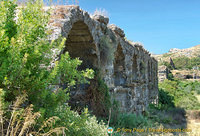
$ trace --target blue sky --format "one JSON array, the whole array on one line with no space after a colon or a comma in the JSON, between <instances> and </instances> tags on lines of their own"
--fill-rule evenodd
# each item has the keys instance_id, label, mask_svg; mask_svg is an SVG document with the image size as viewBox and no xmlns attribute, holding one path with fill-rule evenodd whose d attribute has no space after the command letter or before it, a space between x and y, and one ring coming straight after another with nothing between
<instances>
[{"instance_id":1,"label":"blue sky","mask_svg":"<svg viewBox=\"0 0 200 136\"><path fill-rule=\"evenodd\" d=\"M81 8L91 13L92 13L97 9L105 9L109 14L110 24L115 24L124 30L127 38L133 41L143 43L144 47L152 53L159 54L168 52L169 49L174 48L181 48L179 49L188 48L200 44L200 0L79 0L79 4Z\"/></svg>"}]
</instances>

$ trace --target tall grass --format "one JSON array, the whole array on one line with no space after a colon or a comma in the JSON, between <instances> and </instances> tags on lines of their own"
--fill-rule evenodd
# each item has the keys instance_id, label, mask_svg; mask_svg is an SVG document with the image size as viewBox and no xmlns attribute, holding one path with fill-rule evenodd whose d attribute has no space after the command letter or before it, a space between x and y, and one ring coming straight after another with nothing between
<instances>
[{"instance_id":1,"label":"tall grass","mask_svg":"<svg viewBox=\"0 0 200 136\"><path fill-rule=\"evenodd\" d=\"M41 114L38 112L33 112L33 105L30 105L26 106L27 95L25 94L18 97L17 97L15 102L7 108L5 110L3 104L4 103L3 98L3 92L4 91L0 90L0 127L1 125L0 132L1 136L22 136L26 135L35 136L49 136L54 134L59 135L65 135L65 130L67 130L67 128L63 127L54 127L55 122L59 120L59 118L55 116L53 117L51 117L45 121L40 125L40 123L38 123L38 119L40 118ZM36 126L39 126L37 129Z\"/></svg>"},{"instance_id":2,"label":"tall grass","mask_svg":"<svg viewBox=\"0 0 200 136\"><path fill-rule=\"evenodd\" d=\"M99 15L107 17L109 17L109 14L107 10L100 8L98 9L96 9L92 15L92 16Z\"/></svg>"}]
</instances>

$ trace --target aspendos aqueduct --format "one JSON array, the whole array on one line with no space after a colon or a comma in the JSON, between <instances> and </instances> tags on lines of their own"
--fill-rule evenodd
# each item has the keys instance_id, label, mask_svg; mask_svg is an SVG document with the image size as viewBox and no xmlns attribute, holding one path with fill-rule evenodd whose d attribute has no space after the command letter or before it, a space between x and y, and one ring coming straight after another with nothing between
<instances>
[{"instance_id":1,"label":"aspendos aqueduct","mask_svg":"<svg viewBox=\"0 0 200 136\"><path fill-rule=\"evenodd\" d=\"M130 42L126 40L125 36L124 31L115 25L109 24L109 18L99 15L90 16L88 13L79 8L79 6L56 6L53 10L49 24L49 27L53 30L49 40L54 40L61 36L66 37L67 40L65 49L62 52L68 51L72 58L79 58L83 61L79 69L82 70L87 68L91 68L100 71L102 79L106 84L108 86L111 97L119 102L120 106L120 110L124 112L141 113L147 108L150 103L157 103L158 97L158 90L157 67L157 61L151 56L149 52L144 49L140 44ZM81 103L83 98L86 93L85 91L88 86L81 86L75 90L75 95L73 95L73 99L77 103Z\"/></svg>"}]
</instances>

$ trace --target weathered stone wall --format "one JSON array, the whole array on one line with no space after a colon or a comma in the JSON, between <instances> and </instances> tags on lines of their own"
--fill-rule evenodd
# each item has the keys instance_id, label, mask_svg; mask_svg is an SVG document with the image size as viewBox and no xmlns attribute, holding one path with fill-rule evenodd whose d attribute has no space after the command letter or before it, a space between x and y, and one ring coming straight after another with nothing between
<instances>
[{"instance_id":1,"label":"weathered stone wall","mask_svg":"<svg viewBox=\"0 0 200 136\"><path fill-rule=\"evenodd\" d=\"M144 49L141 45L128 42L125 38L124 31L118 27L114 25L108 25L109 19L101 15L91 16L86 12L81 9L77 6L60 6L54 8L51 15L51 19L49 23L49 27L53 30L50 40L57 39L60 35L67 38L65 50L62 52L68 51L73 58L78 57L83 60L83 64L81 65L80 69L91 68L100 70L102 75L103 79L109 88L112 99L115 99L119 101L121 106L121 110L127 112L131 112L142 113L147 107L149 103L157 103L158 93L157 63L157 61L151 56L149 52Z\"/></svg>"},{"instance_id":2,"label":"weathered stone wall","mask_svg":"<svg viewBox=\"0 0 200 136\"><path fill-rule=\"evenodd\" d=\"M162 65L158 67L158 78L159 82L162 82L166 79L168 79L168 74L171 73L169 69L164 65Z\"/></svg>"}]
</instances>

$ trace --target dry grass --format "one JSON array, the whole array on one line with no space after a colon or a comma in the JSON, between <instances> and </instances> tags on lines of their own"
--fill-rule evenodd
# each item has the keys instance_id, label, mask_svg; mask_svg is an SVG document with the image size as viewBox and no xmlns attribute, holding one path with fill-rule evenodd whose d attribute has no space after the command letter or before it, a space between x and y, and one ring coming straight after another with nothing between
<instances>
[{"instance_id":1,"label":"dry grass","mask_svg":"<svg viewBox=\"0 0 200 136\"><path fill-rule=\"evenodd\" d=\"M92 15L92 16L99 15L106 17L109 17L109 15L108 11L104 10L106 9L103 9L99 8L101 9L96 9Z\"/></svg>"},{"instance_id":2,"label":"dry grass","mask_svg":"<svg viewBox=\"0 0 200 136\"><path fill-rule=\"evenodd\" d=\"M192 133L191 131L190 136L200 136L200 111L198 110L190 110L192 111L187 111L187 128L192 130Z\"/></svg>"},{"instance_id":3,"label":"dry grass","mask_svg":"<svg viewBox=\"0 0 200 136\"><path fill-rule=\"evenodd\" d=\"M54 128L53 126L58 119L59 121L59 118L57 117L52 117L45 121L43 123L40 127L40 128L36 130L35 131L34 126L39 124L37 124L37 119L41 116L39 112L33 112L33 105L26 106L26 108L22 107L22 105L25 105L25 101L27 100L27 96L25 95L19 96L12 106L9 107L11 108L7 110L3 109L3 100L2 98L3 92L4 91L0 90L0 127L1 125L0 132L1 136L22 136L26 135L35 136L49 136L53 134L66 136L65 135L65 132L66 128L64 127L60 127ZM10 117L4 116L4 113L10 114Z\"/></svg>"},{"instance_id":4,"label":"dry grass","mask_svg":"<svg viewBox=\"0 0 200 136\"><path fill-rule=\"evenodd\" d=\"M52 4L56 6L61 5L79 5L79 1L77 0L58 0L53 2L49 1L44 4L47 5L52 5Z\"/></svg>"},{"instance_id":5,"label":"dry grass","mask_svg":"<svg viewBox=\"0 0 200 136\"><path fill-rule=\"evenodd\" d=\"M51 0L48 0L44 1L44 3L45 6L50 6L55 5L53 6L66 5L79 5L79 1L77 0L57 0L55 1ZM19 6L24 5L26 5L27 1L28 0L18 0L17 3Z\"/></svg>"}]
</instances>

